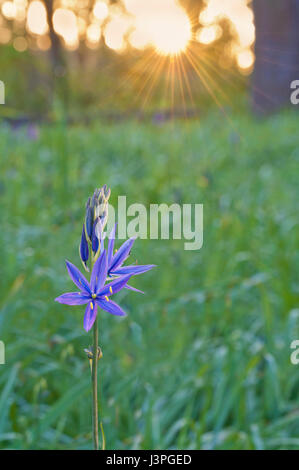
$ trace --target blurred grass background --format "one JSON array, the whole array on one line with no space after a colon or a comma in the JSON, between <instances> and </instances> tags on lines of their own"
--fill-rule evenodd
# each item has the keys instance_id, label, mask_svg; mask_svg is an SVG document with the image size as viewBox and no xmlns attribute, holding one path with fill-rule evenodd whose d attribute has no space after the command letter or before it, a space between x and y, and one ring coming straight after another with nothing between
<instances>
[{"instance_id":1,"label":"blurred grass background","mask_svg":"<svg viewBox=\"0 0 299 470\"><path fill-rule=\"evenodd\" d=\"M89 127L79 126L66 127L63 123L14 130L3 122L0 129L1 174L0 179L1 224L0 237L0 338L6 344L6 365L0 367L0 448L77 449L91 448L91 402L89 365L83 351L91 342L91 336L83 330L83 308L62 306L54 302L55 296L72 289L64 264L65 257L79 267L78 245L86 200L94 188L106 183L112 188L111 204L116 205L118 195L127 195L127 203L204 203L204 246L199 252L184 251L184 240L137 240L130 260L159 265L155 270L134 279L133 285L145 291L145 296L132 292L121 292L116 298L129 314L126 319L118 319L100 312L100 342L104 356L100 363L101 413L109 449L162 449L166 448L239 449L299 448L298 370L290 361L290 342L299 337L298 280L297 180L299 153L298 116L288 111L257 122L244 111L235 112L233 125L218 111L211 109L203 120L156 123L134 121L110 125L94 121Z\"/></svg>"}]
</instances>

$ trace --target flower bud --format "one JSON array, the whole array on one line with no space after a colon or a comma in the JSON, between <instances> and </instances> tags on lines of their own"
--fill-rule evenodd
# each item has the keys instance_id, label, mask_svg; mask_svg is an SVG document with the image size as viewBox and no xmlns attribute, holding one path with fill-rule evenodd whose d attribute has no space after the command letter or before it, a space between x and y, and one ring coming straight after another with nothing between
<instances>
[{"instance_id":1,"label":"flower bud","mask_svg":"<svg viewBox=\"0 0 299 470\"><path fill-rule=\"evenodd\" d=\"M91 242L93 225L93 210L91 206L90 205L90 199L88 203L87 202L85 221L85 230L86 236L89 242Z\"/></svg>"},{"instance_id":2,"label":"flower bud","mask_svg":"<svg viewBox=\"0 0 299 470\"><path fill-rule=\"evenodd\" d=\"M97 253L102 236L101 238L102 233L101 222L101 221L99 217L95 220L93 227L92 236L92 251L95 253Z\"/></svg>"},{"instance_id":3,"label":"flower bud","mask_svg":"<svg viewBox=\"0 0 299 470\"><path fill-rule=\"evenodd\" d=\"M103 232L108 220L108 202L111 192L110 187L109 189L106 184L103 187L95 189L94 193L88 200L86 206L85 219L84 223L85 237L83 237L83 232L82 235L80 249L80 255L85 268L89 253L87 255L86 245L88 250L88 243L91 244L91 248L94 254L98 255L99 248L103 237ZM86 255L87 259L85 261Z\"/></svg>"},{"instance_id":4,"label":"flower bud","mask_svg":"<svg viewBox=\"0 0 299 470\"><path fill-rule=\"evenodd\" d=\"M104 186L95 190L91 198L89 198L86 205L85 224L85 233L87 241L92 245L92 250L95 254L98 251L99 245L102 238L102 234L107 223L108 217L108 202L111 192L110 188L105 185Z\"/></svg>"},{"instance_id":5,"label":"flower bud","mask_svg":"<svg viewBox=\"0 0 299 470\"><path fill-rule=\"evenodd\" d=\"M92 360L93 358L93 352L92 348L88 348L84 349L85 354L86 352L87 358ZM103 355L102 351L99 345L97 350L98 354L98 359L100 359L104 356Z\"/></svg>"},{"instance_id":6,"label":"flower bud","mask_svg":"<svg viewBox=\"0 0 299 470\"><path fill-rule=\"evenodd\" d=\"M89 256L89 250L88 243L86 238L85 227L83 223L83 225L80 247L79 248L79 252L82 263L86 271L87 270L88 272L87 263Z\"/></svg>"}]
</instances>

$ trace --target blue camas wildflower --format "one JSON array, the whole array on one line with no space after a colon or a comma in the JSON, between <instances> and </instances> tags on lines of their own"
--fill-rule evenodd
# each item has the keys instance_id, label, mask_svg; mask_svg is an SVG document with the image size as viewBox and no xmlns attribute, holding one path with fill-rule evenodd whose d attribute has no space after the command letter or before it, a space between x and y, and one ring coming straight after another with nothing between
<instances>
[{"instance_id":1,"label":"blue camas wildflower","mask_svg":"<svg viewBox=\"0 0 299 470\"><path fill-rule=\"evenodd\" d=\"M101 255L95 263L92 270L90 282L88 282L82 273L70 262L66 260L67 269L70 277L74 283L81 291L77 292L65 293L55 299L58 303L69 305L82 305L87 304L84 319L84 327L87 332L91 329L96 319L98 306L113 315L121 316L125 316L126 314L121 307L110 299L110 296L118 292L124 287L131 276L130 274L120 277L105 285L107 275L108 267L106 251L104 250Z\"/></svg>"},{"instance_id":2,"label":"blue camas wildflower","mask_svg":"<svg viewBox=\"0 0 299 470\"><path fill-rule=\"evenodd\" d=\"M102 357L98 343L98 325L97 316L99 308L115 316L126 316L125 312L118 304L111 300L111 296L124 288L141 292L126 283L132 276L143 273L153 268L155 265L135 265L123 266L124 261L128 258L135 239L132 238L123 243L117 252L113 254L115 239L116 224L109 235L107 253L104 246L104 229L107 223L108 215L108 202L110 195L110 189L105 185L95 190L93 195L87 202L79 249L80 258L86 271L91 271L89 282L78 268L68 261L66 263L69 276L80 291L64 293L55 299L59 303L73 306L80 305L86 305L83 325L86 331L93 330L93 341L92 350L88 350L88 357L91 361L92 383L92 423L94 448L99 449L98 406L98 391L97 369L98 359ZM103 427L101 422L101 428L103 440L103 450L105 441Z\"/></svg>"}]
</instances>

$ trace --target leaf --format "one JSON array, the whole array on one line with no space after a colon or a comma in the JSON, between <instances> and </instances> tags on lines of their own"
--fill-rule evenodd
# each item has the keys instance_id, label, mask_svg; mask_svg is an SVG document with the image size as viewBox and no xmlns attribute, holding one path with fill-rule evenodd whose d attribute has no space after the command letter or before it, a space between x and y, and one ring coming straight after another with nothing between
<instances>
[{"instance_id":1,"label":"leaf","mask_svg":"<svg viewBox=\"0 0 299 470\"><path fill-rule=\"evenodd\" d=\"M4 387L0 397L0 433L4 432L3 431L4 423L8 408L7 403L9 398L11 394L17 377L17 373L19 368L19 363L18 363L13 366L11 370L7 381Z\"/></svg>"},{"instance_id":2,"label":"leaf","mask_svg":"<svg viewBox=\"0 0 299 470\"><path fill-rule=\"evenodd\" d=\"M32 431L32 435L34 440L50 427L53 422L67 411L85 392L90 384L90 379L86 380L75 383L49 410L41 419L38 425Z\"/></svg>"}]
</instances>

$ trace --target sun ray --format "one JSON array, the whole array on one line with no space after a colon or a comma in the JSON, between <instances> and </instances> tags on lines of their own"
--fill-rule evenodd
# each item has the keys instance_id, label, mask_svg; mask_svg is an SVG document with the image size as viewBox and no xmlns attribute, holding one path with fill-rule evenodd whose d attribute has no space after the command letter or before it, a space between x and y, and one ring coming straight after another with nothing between
<instances>
[{"instance_id":1,"label":"sun ray","mask_svg":"<svg viewBox=\"0 0 299 470\"><path fill-rule=\"evenodd\" d=\"M156 69L155 73L153 74L151 83L143 102L142 107L144 109L147 103L158 80L164 65L166 60L166 57L161 56L159 65Z\"/></svg>"},{"instance_id":2,"label":"sun ray","mask_svg":"<svg viewBox=\"0 0 299 470\"><path fill-rule=\"evenodd\" d=\"M215 87L221 95L221 98L228 103L231 104L231 100L227 93L226 94L223 88L224 87L219 86L216 80L215 76L216 75L218 77L222 80L220 81L227 80L224 74L221 74L219 67L218 65L218 67L213 63L211 58L206 56L204 53L201 53L200 58L198 61L198 65L206 75L209 81L213 83ZM215 75L211 77L211 75L208 69L211 69ZM193 53L194 62L197 58L198 57L194 57L196 53ZM233 85L235 84L230 82L230 85L235 86ZM202 61L202 65L200 65L200 59ZM206 67L206 71L204 67L204 65ZM238 76L236 72L236 76L240 77Z\"/></svg>"},{"instance_id":3,"label":"sun ray","mask_svg":"<svg viewBox=\"0 0 299 470\"><path fill-rule=\"evenodd\" d=\"M187 53L186 51L186 56L193 67L195 71L198 75L203 84L218 106L222 109L223 107L211 86L210 87L209 81L211 81L215 86L216 87L217 85L214 79L211 79L211 78L204 68L200 62L200 61L196 62L196 58L194 58L194 54L190 49Z\"/></svg>"},{"instance_id":4,"label":"sun ray","mask_svg":"<svg viewBox=\"0 0 299 470\"><path fill-rule=\"evenodd\" d=\"M189 97L193 106L196 107L193 96L192 91L192 90L187 72L185 66L183 58L184 58L184 54L181 59L181 65L183 76L185 80L186 85Z\"/></svg>"},{"instance_id":5,"label":"sun ray","mask_svg":"<svg viewBox=\"0 0 299 470\"><path fill-rule=\"evenodd\" d=\"M220 73L220 68L211 63L211 59L209 56L208 58L203 55L201 55L202 60L209 66L212 68L213 72L223 80L228 82L229 78L225 77L224 75ZM261 90L251 83L251 88L262 96L266 98L271 102L276 105L276 101L275 99L272 95L268 94ZM246 79L246 78L239 74L236 70L232 68L230 71L230 75L244 83ZM231 100L229 100L229 98L227 94L226 95L222 89L222 94L226 101L230 103L231 105ZM235 85L234 81L230 81L229 84L231 86L236 90L238 90L237 85ZM257 104L257 108L258 107L262 108Z\"/></svg>"},{"instance_id":6,"label":"sun ray","mask_svg":"<svg viewBox=\"0 0 299 470\"><path fill-rule=\"evenodd\" d=\"M163 63L163 57L158 57L156 56L154 67L151 68L151 73L147 74L147 76L144 80L142 85L135 98L135 99L139 98L145 89L145 88L148 84L150 80L152 80L155 75L159 69L161 62Z\"/></svg>"},{"instance_id":7,"label":"sun ray","mask_svg":"<svg viewBox=\"0 0 299 470\"><path fill-rule=\"evenodd\" d=\"M202 72L195 62L190 54L190 51L187 50L185 53L187 58L197 74L210 95L212 97L219 108L234 130L239 136L241 138L240 134L236 128L234 123L223 107L219 100L210 86L207 80L203 75Z\"/></svg>"},{"instance_id":8,"label":"sun ray","mask_svg":"<svg viewBox=\"0 0 299 470\"><path fill-rule=\"evenodd\" d=\"M186 100L185 97L184 90L182 77L181 66L180 68L181 56L177 57L176 64L177 74L179 83L179 87L182 100L185 118L186 120L187 116Z\"/></svg>"}]
</instances>

